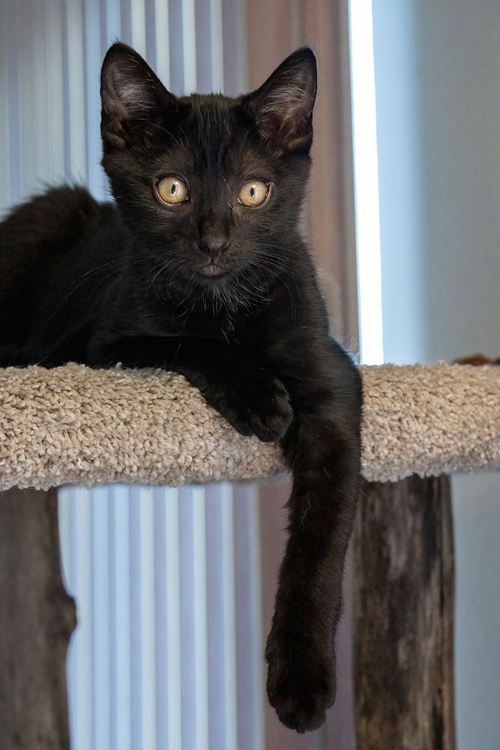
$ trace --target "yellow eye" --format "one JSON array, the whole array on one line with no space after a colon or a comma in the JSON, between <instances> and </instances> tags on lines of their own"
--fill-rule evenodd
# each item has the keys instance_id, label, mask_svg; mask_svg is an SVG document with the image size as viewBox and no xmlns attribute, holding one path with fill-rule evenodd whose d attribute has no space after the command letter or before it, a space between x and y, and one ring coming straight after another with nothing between
<instances>
[{"instance_id":1,"label":"yellow eye","mask_svg":"<svg viewBox=\"0 0 500 750\"><path fill-rule=\"evenodd\" d=\"M247 207L254 208L258 207L264 203L269 193L269 187L266 183L256 180L246 183L242 188L238 197L240 203Z\"/></svg>"},{"instance_id":2,"label":"yellow eye","mask_svg":"<svg viewBox=\"0 0 500 750\"><path fill-rule=\"evenodd\" d=\"M188 200L189 196L187 185L182 180L175 176L168 176L160 179L156 184L156 192L161 201L169 205L178 205Z\"/></svg>"}]
</instances>

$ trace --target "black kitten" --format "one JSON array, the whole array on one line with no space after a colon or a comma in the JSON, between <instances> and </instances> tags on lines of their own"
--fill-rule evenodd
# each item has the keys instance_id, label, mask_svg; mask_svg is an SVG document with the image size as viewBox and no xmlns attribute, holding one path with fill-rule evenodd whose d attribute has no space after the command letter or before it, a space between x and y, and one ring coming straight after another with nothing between
<instances>
[{"instance_id":1,"label":"black kitten","mask_svg":"<svg viewBox=\"0 0 500 750\"><path fill-rule=\"evenodd\" d=\"M293 490L289 505L289 539L281 570L273 624L266 648L268 697L283 724L300 732L320 726L335 695L334 636L341 609L341 582L344 558L355 511L360 472L361 382L350 357L328 335L327 315L311 258L297 228L310 164L313 107L316 91L316 63L309 48L294 52L257 91L233 100L220 95L176 97L169 93L139 55L124 45L115 43L107 53L101 73L103 160L117 205L98 205L85 190L62 187L19 207L0 226L0 364L57 366L71 360L95 366L111 366L119 361L129 367L157 366L182 373L240 433L280 442L293 475Z\"/></svg>"}]
</instances>

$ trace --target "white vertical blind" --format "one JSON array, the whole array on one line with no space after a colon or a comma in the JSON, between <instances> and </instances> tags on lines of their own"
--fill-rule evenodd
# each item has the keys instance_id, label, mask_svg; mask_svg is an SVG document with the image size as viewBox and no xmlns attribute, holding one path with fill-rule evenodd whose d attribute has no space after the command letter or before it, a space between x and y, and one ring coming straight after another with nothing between
<instances>
[{"instance_id":1,"label":"white vertical blind","mask_svg":"<svg viewBox=\"0 0 500 750\"><path fill-rule=\"evenodd\" d=\"M66 581L77 602L78 627L71 644L68 663L72 750L259 750L264 749L259 548L257 490L252 485L226 485L177 489L112 486L91 490L73 486L60 490L61 545ZM87 185L97 199L109 197L100 163L99 69L106 49L115 38L129 43L144 55L175 93L224 89L233 94L243 89L244 53L241 0L0 0L0 199L0 211L61 180Z\"/></svg>"},{"instance_id":2,"label":"white vertical blind","mask_svg":"<svg viewBox=\"0 0 500 750\"><path fill-rule=\"evenodd\" d=\"M251 485L225 485L176 489L115 486L88 490L68 486L60 491L62 557L69 590L77 597L79 624L70 648L69 671L72 741L74 750L236 750L264 750L259 549L256 488Z\"/></svg>"}]
</instances>

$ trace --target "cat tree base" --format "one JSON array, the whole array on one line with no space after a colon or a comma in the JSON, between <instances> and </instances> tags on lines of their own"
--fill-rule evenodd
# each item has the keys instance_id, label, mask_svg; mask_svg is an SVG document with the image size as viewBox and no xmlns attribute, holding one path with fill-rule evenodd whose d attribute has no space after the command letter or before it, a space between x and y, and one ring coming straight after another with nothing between
<instances>
[{"instance_id":1,"label":"cat tree base","mask_svg":"<svg viewBox=\"0 0 500 750\"><path fill-rule=\"evenodd\" d=\"M455 750L454 679L454 559L450 479L444 476L427 478L410 477L396 483L365 483L354 528L354 603L355 707L357 747L361 750Z\"/></svg>"},{"instance_id":2,"label":"cat tree base","mask_svg":"<svg viewBox=\"0 0 500 750\"><path fill-rule=\"evenodd\" d=\"M65 592L61 576L58 531L57 490L41 491L11 489L0 494L0 749L10 750L70 750L66 677L66 659L68 643L76 624L75 602Z\"/></svg>"}]
</instances>

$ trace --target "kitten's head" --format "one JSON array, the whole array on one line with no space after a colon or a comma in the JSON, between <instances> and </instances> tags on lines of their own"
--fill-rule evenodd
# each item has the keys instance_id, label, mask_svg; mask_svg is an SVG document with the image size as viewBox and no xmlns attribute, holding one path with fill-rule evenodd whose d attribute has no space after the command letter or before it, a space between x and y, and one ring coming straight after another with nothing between
<instances>
[{"instance_id":1,"label":"kitten's head","mask_svg":"<svg viewBox=\"0 0 500 750\"><path fill-rule=\"evenodd\" d=\"M151 262L160 282L183 293L190 289L225 288L245 283L264 285L291 262L286 252L295 237L310 164L309 154L312 141L312 113L316 92L316 60L310 48L300 49L287 58L258 90L234 99L217 94L177 97L170 93L138 54L122 43L111 46L104 60L101 79L103 164L125 221L137 239L137 247Z\"/></svg>"}]
</instances>

